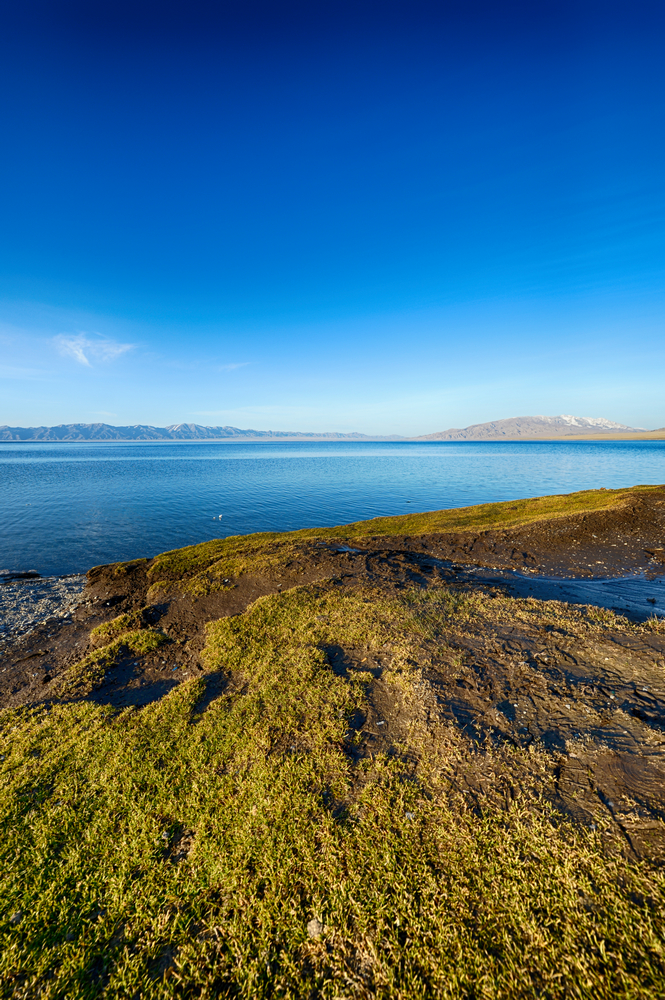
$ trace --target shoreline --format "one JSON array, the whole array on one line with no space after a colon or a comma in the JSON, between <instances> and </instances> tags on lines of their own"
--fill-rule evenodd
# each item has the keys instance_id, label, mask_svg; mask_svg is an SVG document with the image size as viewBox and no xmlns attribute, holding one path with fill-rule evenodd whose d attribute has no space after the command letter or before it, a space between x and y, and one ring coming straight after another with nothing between
<instances>
[{"instance_id":1,"label":"shoreline","mask_svg":"<svg viewBox=\"0 0 665 1000\"><path fill-rule=\"evenodd\" d=\"M69 574L61 576L37 577L0 581L0 659L12 644L29 637L37 627L58 628L69 619L78 606L86 583L86 574Z\"/></svg>"},{"instance_id":2,"label":"shoreline","mask_svg":"<svg viewBox=\"0 0 665 1000\"><path fill-rule=\"evenodd\" d=\"M119 617L162 626L173 616L182 649L173 662L156 653L130 656L122 681L115 674L113 698L121 704L136 698L149 700L202 669L200 655L205 643L205 623L243 613L259 598L330 580L354 587L380 581L390 592L436 579L439 585L480 593L490 588L518 600L554 601L569 609L591 607L601 614L626 616L634 622L647 622L665 614L665 486L591 491L373 519L331 528L231 536L128 562L93 567L84 575L17 580L0 585L0 672L0 707L43 700L51 695L40 681L62 677L95 648L94 630ZM167 661L172 674L165 688L162 672Z\"/></svg>"},{"instance_id":3,"label":"shoreline","mask_svg":"<svg viewBox=\"0 0 665 1000\"><path fill-rule=\"evenodd\" d=\"M0 445L90 444L99 445L126 444L218 444L277 443L350 444L394 443L411 444L502 443L569 443L651 441L665 441L665 431L658 430L635 433L626 433L516 436L509 435L492 437L438 437L429 435L412 437L400 436L369 436L358 438L302 436L243 437L179 439L147 438L75 439L0 439Z\"/></svg>"},{"instance_id":4,"label":"shoreline","mask_svg":"<svg viewBox=\"0 0 665 1000\"><path fill-rule=\"evenodd\" d=\"M633 995L646 995L643 957L662 894L665 850L665 618L633 622L619 612L538 592L548 573L584 589L601 584L599 572L665 584L665 486L581 493L367 521L334 528L230 537L89 570L85 577L14 581L0 586L0 595L35 597L32 619L16 618L22 633L0 666L0 763L8 914L5 933L22 944L12 952L21 971L46 955L59 995L70 995L73 974L86 986L101 954L111 995L170 991L158 984L173 968L188 995L243 992L239 967L266 973L266 941L277 942L265 983L281 966L284 996L302 997L303 971L320 958L321 975L348 984L349 956L369 954L357 926L370 929L379 959L411 996L413 980L402 974L406 934L414 944L414 970L422 970L422 956L448 954L452 933L465 943L475 981L480 960L496 963L497 929L514 933L520 963L512 983L529 982L535 959L560 974L562 920L575 983L583 956L597 995L606 994L607 965L588 942L605 941L613 962L635 971ZM44 618L46 596L68 586L58 617ZM437 969L428 977L426 995L435 995L448 973ZM550 942L532 935L547 925L557 928ZM306 994L322 996L314 970ZM374 996L359 973L359 994ZM651 981L662 983L665 965L661 962Z\"/></svg>"}]
</instances>

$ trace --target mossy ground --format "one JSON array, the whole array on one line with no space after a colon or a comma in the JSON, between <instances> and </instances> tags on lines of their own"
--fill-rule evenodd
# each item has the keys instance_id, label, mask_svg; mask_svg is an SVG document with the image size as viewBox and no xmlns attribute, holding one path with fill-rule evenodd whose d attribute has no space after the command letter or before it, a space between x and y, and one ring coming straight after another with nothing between
<instances>
[{"instance_id":1,"label":"mossy ground","mask_svg":"<svg viewBox=\"0 0 665 1000\"><path fill-rule=\"evenodd\" d=\"M66 696L81 696L90 692L105 675L108 669L114 665L123 654L130 653L141 655L155 651L167 638L157 630L130 627L135 616L122 615L111 622L92 630L91 637L94 644L112 637L111 641L90 653L69 669L58 685L58 694Z\"/></svg>"},{"instance_id":2,"label":"mossy ground","mask_svg":"<svg viewBox=\"0 0 665 1000\"><path fill-rule=\"evenodd\" d=\"M390 656L383 681L405 700L417 698L423 647L441 643L468 623L542 615L560 623L567 611L535 602L456 593L442 587L391 594L365 587L350 590L322 583L260 598L242 614L209 624L204 657L208 670L222 681L222 694L209 702L204 678L186 682L150 707L120 712L84 701L6 711L0 716L2 945L0 989L6 997L91 997L478 998L665 998L665 880L662 868L609 851L604 832L575 824L558 813L524 781L506 809L487 802L472 810L445 778L462 760L490 769L493 759L456 727L414 721L398 740L376 753L358 757L353 719L365 706L373 675L362 663L344 673L334 669L326 650L342 646ZM509 750L515 775L536 773L543 749ZM569 622L601 634L618 623L575 611ZM139 643L147 629L117 634L112 643Z\"/></svg>"},{"instance_id":3,"label":"mossy ground","mask_svg":"<svg viewBox=\"0 0 665 1000\"><path fill-rule=\"evenodd\" d=\"M153 560L148 569L148 577L153 585L149 598L155 601L175 590L199 596L226 589L235 579L248 572L274 573L296 560L309 557L317 544L341 541L352 543L378 537L433 535L444 533L467 533L514 529L537 522L621 508L652 493L662 491L662 487L640 486L619 490L592 490L573 493L393 517L385 517L329 528L306 529L292 532L270 532L219 539L163 553ZM137 561L119 565L123 572L141 562Z\"/></svg>"}]
</instances>

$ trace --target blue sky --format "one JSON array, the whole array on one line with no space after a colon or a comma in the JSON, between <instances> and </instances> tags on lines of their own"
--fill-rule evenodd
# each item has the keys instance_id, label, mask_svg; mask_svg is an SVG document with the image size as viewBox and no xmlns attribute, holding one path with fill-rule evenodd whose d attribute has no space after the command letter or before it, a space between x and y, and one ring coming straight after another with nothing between
<instances>
[{"instance_id":1,"label":"blue sky","mask_svg":"<svg viewBox=\"0 0 665 1000\"><path fill-rule=\"evenodd\" d=\"M274 429L414 434L528 413L604 416L635 426L665 426L665 169L665 7L660 3L418 3L262 3L26 2L2 6L0 41L0 423L31 425L81 421L163 424L184 421Z\"/></svg>"}]
</instances>

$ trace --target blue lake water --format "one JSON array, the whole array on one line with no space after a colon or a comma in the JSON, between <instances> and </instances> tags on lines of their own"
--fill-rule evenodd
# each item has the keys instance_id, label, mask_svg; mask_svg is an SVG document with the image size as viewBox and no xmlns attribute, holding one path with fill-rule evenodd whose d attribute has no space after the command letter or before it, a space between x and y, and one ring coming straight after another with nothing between
<instances>
[{"instance_id":1,"label":"blue lake water","mask_svg":"<svg viewBox=\"0 0 665 1000\"><path fill-rule=\"evenodd\" d=\"M47 575L85 571L92 565L137 557L232 534L340 524L367 518L595 488L665 483L665 442L429 442L425 443L305 442L208 443L190 442L128 442L56 444L0 443L0 570L34 570Z\"/></svg>"}]
</instances>

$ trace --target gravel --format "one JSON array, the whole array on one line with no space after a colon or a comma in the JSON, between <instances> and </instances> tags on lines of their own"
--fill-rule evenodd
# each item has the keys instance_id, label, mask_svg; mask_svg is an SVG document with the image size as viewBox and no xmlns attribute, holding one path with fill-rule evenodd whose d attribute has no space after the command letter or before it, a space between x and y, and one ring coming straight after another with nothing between
<instances>
[{"instance_id":1,"label":"gravel","mask_svg":"<svg viewBox=\"0 0 665 1000\"><path fill-rule=\"evenodd\" d=\"M28 635L35 627L49 623L54 625L69 618L79 603L86 581L85 575L69 575L71 576L16 580L0 583L0 647Z\"/></svg>"}]
</instances>

